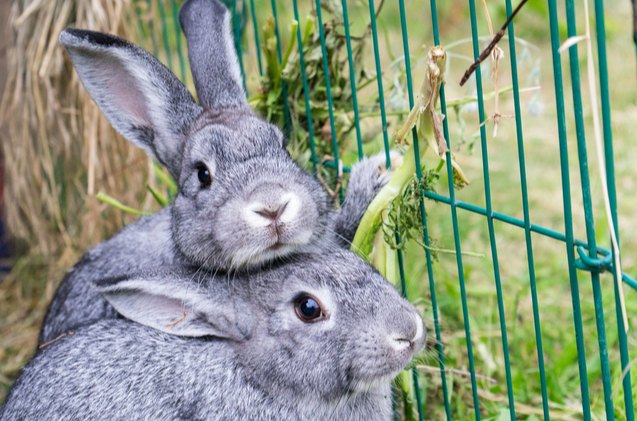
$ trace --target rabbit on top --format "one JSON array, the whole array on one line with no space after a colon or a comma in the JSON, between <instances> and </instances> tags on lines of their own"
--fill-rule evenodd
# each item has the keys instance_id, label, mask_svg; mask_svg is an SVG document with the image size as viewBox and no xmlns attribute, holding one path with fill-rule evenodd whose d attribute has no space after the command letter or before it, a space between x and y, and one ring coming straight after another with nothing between
<instances>
[{"instance_id":1,"label":"rabbit on top","mask_svg":"<svg viewBox=\"0 0 637 421\"><path fill-rule=\"evenodd\" d=\"M369 203L390 178L384 168L384 155L363 160L353 166L345 202L339 210L333 209L329 197L318 181L294 162L285 149L281 131L255 114L247 104L230 29L230 15L226 7L214 0L190 0L182 7L180 18L188 44L189 56L199 104L173 73L146 51L118 37L79 29L65 29L60 37L85 88L116 130L165 166L178 183L179 191L173 204L154 215L142 218L108 240L88 251L68 273L55 294L41 330L40 343L46 343L75 328L101 319L115 317L117 313L97 292L94 283L101 278L153 271L160 267L196 267L213 272L257 270L272 262L301 253L316 252L335 245L348 246Z\"/></svg>"}]
</instances>

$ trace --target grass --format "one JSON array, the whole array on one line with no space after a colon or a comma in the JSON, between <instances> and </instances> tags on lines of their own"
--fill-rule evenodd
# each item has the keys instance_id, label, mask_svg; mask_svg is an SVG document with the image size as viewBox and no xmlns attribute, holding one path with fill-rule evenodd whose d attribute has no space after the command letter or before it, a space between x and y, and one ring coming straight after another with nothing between
<instances>
[{"instance_id":1,"label":"grass","mask_svg":"<svg viewBox=\"0 0 637 421\"><path fill-rule=\"evenodd\" d=\"M526 48L518 47L522 86L539 85L542 90L521 95L531 221L563 233L564 228L555 107L546 11L534 1L516 19L516 35L532 45ZM533 247L551 413L552 419L581 419L582 415L565 244L534 234ZM463 258L468 304L481 407L485 419L506 419L508 408L501 337L486 218L459 209L461 249L486 256ZM637 238L631 235L637 228L637 202L630 196L636 187L634 163L637 153L632 147L637 85L628 2L608 1L607 27L620 229L624 271L637 275ZM542 419L540 389L524 233L519 229L496 221L495 230L497 240L517 415L522 419ZM56 282L77 256L79 249L66 251L61 259L25 260L0 287L0 396L33 349L39 321ZM454 419L471 419L473 412L466 351L466 343L455 256L438 252L434 272L446 366L454 371L447 374ZM522 219L522 208L514 120L502 119L497 137L493 138L490 124L487 129L493 209ZM472 87L460 88L456 85L470 61L468 10L458 2L439 2L442 45L451 53L446 89L448 99L473 96ZM457 199L484 207L481 150L473 135L478 131L477 112L471 104L461 109L459 120L449 109L452 148L472 184L457 192ZM402 55L398 8L388 1L379 17L379 37L388 111L406 111L404 90L394 90L394 81L402 82L400 66L391 69L388 65ZM579 270L578 275L592 410L596 419L605 419L596 329L590 275ZM604 273L601 279L616 418L624 419L612 278ZM563 56L567 128L575 237L585 239L585 233L567 58ZM420 83L425 52L421 45L432 45L429 9L418 2L406 2L415 87ZM424 255L421 247L411 244L405 254L408 296L423 309L433 338L432 314ZM590 173L592 178L597 240L602 246L609 246L592 139L590 108L585 102ZM439 248L454 249L450 210L447 205L427 200L429 232ZM426 419L443 419L444 412L439 371L424 368L420 370ZM360 33L370 20L366 2L352 2L350 9L353 34ZM245 63L249 89L253 92L258 83L253 45L248 42ZM359 101L373 115L377 98L374 83L360 92ZM510 84L508 49L504 42L505 57L500 68L500 87ZM637 292L626 288L627 315L637 314ZM340 153L349 165L355 161L354 142L339 139L347 148ZM378 133L380 119L377 115L363 118L363 129ZM280 8L281 33L285 42L291 10ZM512 96L504 94L500 101L500 113L513 114ZM382 145L379 133L365 144L366 154L378 151ZM495 26L503 19L502 8L488 1ZM270 14L269 2L257 1L260 23ZM438 366L432 344L423 361L426 366ZM488 34L481 4L477 1L481 36ZM629 335L629 350L636 349L637 337L634 326ZM493 90L493 83L483 67L485 93ZM365 67L373 70L371 43L365 56ZM633 396L637 399L637 374L632 370ZM445 177L438 183L438 192L447 194ZM390 118L390 134L399 126L397 117ZM486 102L487 115L493 113L493 101ZM105 221L119 214L108 209ZM585 65L584 51L580 47L580 60ZM108 192L117 197L117 188ZM249 24L247 38L253 35Z\"/></svg>"}]
</instances>

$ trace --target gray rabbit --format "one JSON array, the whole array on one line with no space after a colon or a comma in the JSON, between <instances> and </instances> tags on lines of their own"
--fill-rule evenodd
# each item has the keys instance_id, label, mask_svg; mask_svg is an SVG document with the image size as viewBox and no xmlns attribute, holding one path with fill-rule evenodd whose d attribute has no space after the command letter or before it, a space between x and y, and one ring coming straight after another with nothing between
<instances>
[{"instance_id":1,"label":"gray rabbit","mask_svg":"<svg viewBox=\"0 0 637 421\"><path fill-rule=\"evenodd\" d=\"M179 193L170 208L131 224L111 239L90 250L67 275L53 298L40 335L40 343L54 339L64 332L105 317L114 317L115 311L95 292L92 282L104 277L118 277L168 266L191 266L227 272L257 268L295 253L314 252L332 244L348 245L367 206L390 177L383 169L384 158L380 156L364 160L353 167L345 203L339 211L334 210L325 191L316 179L296 165L283 146L283 136L279 129L256 116L247 105L230 33L230 15L224 6L213 0L190 0L181 8L180 19L187 39L191 65L199 100L198 105L183 84L164 66L147 52L122 39L110 35L70 28L61 33L60 42L67 50L84 86L117 131L166 166L179 185Z\"/></svg>"},{"instance_id":2,"label":"gray rabbit","mask_svg":"<svg viewBox=\"0 0 637 421\"><path fill-rule=\"evenodd\" d=\"M391 420L391 380L424 345L426 334L422 319L415 308L372 268L348 250L337 250L329 254L297 255L291 263L275 264L269 269L241 275L229 283L223 276L194 271L110 279L98 282L97 287L111 304L129 320L104 320L82 328L44 348L23 371L8 396L4 409L0 409L0 419L4 421L23 419L138 419L161 420L186 419L209 420Z\"/></svg>"}]
</instances>

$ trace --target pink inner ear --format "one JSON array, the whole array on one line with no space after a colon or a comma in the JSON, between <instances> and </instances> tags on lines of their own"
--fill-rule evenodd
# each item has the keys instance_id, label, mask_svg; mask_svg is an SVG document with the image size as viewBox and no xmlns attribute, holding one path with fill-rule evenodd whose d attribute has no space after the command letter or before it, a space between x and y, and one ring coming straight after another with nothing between
<instances>
[{"instance_id":1,"label":"pink inner ear","mask_svg":"<svg viewBox=\"0 0 637 421\"><path fill-rule=\"evenodd\" d=\"M100 60L100 64L106 81L106 87L107 95L111 95L111 101L124 112L129 114L130 118L142 126L151 126L151 120L148 111L148 105L147 100L138 86L134 77L130 74L129 70L122 66L119 58L107 60Z\"/></svg>"},{"instance_id":2,"label":"pink inner ear","mask_svg":"<svg viewBox=\"0 0 637 421\"><path fill-rule=\"evenodd\" d=\"M145 302L145 308L155 310L165 318L168 319L176 319L173 321L176 321L183 318L187 308L182 301L175 299L159 295L150 295L143 298Z\"/></svg>"}]
</instances>

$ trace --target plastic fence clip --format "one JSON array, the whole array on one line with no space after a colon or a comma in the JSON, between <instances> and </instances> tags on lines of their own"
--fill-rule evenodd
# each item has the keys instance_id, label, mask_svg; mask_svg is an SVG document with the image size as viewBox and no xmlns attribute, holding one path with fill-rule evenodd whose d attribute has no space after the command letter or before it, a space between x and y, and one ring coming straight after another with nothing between
<instances>
[{"instance_id":1,"label":"plastic fence clip","mask_svg":"<svg viewBox=\"0 0 637 421\"><path fill-rule=\"evenodd\" d=\"M577 252L580 258L576 260L576 266L581 269L596 273L601 273L612 268L612 254L607 250L598 248L598 253L603 257L595 257L589 256L585 248L581 246L577 247Z\"/></svg>"},{"instance_id":2,"label":"plastic fence clip","mask_svg":"<svg viewBox=\"0 0 637 421\"><path fill-rule=\"evenodd\" d=\"M600 274L606 272L614 272L613 255L610 250L598 246L597 249L599 257L594 257L589 255L585 247L579 245L576 250L580 258L576 260L575 264L578 269ZM637 280L622 272L622 281L637 291Z\"/></svg>"}]
</instances>

